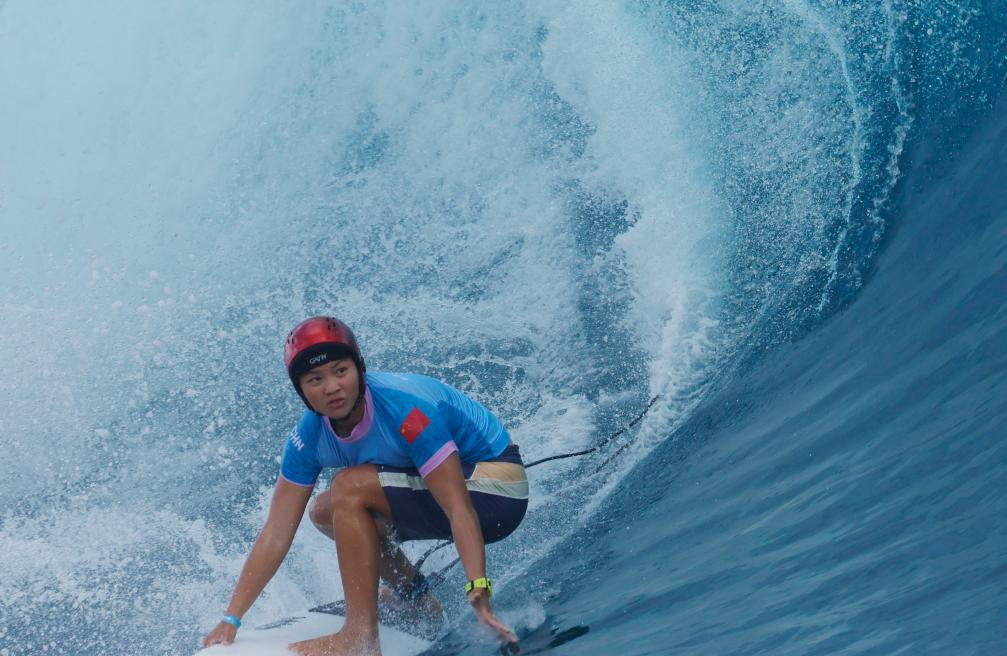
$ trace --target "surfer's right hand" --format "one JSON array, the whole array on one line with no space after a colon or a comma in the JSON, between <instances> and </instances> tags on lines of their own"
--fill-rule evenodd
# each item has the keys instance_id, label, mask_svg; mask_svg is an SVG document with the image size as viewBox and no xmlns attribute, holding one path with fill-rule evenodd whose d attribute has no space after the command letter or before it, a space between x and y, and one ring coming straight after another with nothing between
<instances>
[{"instance_id":1,"label":"surfer's right hand","mask_svg":"<svg viewBox=\"0 0 1007 656\"><path fill-rule=\"evenodd\" d=\"M489 598L485 590L472 590L469 596L469 601L476 616L482 624L494 631L501 638L509 644L511 655L520 653L518 639L511 629L494 615L490 607Z\"/></svg>"},{"instance_id":2,"label":"surfer's right hand","mask_svg":"<svg viewBox=\"0 0 1007 656\"><path fill-rule=\"evenodd\" d=\"M238 629L233 625L227 622L221 621L209 634L204 637L202 645L204 648L216 644L230 645L234 640Z\"/></svg>"}]
</instances>

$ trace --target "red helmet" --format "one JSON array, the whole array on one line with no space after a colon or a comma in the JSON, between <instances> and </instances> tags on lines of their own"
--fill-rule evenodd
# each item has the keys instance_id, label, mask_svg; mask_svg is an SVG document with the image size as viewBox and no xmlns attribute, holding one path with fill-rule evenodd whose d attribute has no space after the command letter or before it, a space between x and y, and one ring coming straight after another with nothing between
<instances>
[{"instance_id":1,"label":"red helmet","mask_svg":"<svg viewBox=\"0 0 1007 656\"><path fill-rule=\"evenodd\" d=\"M300 376L307 371L327 362L349 357L353 359L360 373L360 394L363 395L365 365L353 332L345 323L333 317L325 316L316 316L301 322L290 332L286 340L284 351L284 359L288 374L296 390L307 406L311 409L298 383Z\"/></svg>"}]
</instances>

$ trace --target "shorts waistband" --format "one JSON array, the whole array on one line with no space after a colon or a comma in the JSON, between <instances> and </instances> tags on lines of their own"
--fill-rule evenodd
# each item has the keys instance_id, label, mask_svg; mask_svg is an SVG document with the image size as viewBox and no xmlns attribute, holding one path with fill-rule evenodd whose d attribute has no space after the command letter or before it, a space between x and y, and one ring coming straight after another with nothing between
<instances>
[{"instance_id":1,"label":"shorts waistband","mask_svg":"<svg viewBox=\"0 0 1007 656\"><path fill-rule=\"evenodd\" d=\"M485 462L503 462L524 465L523 460L521 456L519 446L512 443L507 446L500 454L492 458L486 460Z\"/></svg>"}]
</instances>

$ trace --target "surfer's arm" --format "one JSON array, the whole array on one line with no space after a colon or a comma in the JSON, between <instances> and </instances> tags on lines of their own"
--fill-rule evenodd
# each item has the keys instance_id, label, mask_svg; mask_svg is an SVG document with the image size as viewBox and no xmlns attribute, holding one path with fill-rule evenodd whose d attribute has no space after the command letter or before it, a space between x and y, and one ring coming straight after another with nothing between
<instances>
[{"instance_id":1,"label":"surfer's arm","mask_svg":"<svg viewBox=\"0 0 1007 656\"><path fill-rule=\"evenodd\" d=\"M313 488L296 485L279 476L275 488L266 522L245 562L227 612L241 618L274 575L288 552L302 518Z\"/></svg>"},{"instance_id":2,"label":"surfer's arm","mask_svg":"<svg viewBox=\"0 0 1007 656\"><path fill-rule=\"evenodd\" d=\"M308 503L312 489L293 484L281 477L276 482L266 521L247 558L227 612L240 618L250 609L287 554Z\"/></svg>"},{"instance_id":3,"label":"surfer's arm","mask_svg":"<svg viewBox=\"0 0 1007 656\"><path fill-rule=\"evenodd\" d=\"M313 488L294 484L280 477L274 490L270 508L265 524L245 561L234 592L225 613L241 618L247 612L279 567L290 548ZM226 644L233 640L234 631L230 624L223 622L204 640L204 645L222 642Z\"/></svg>"},{"instance_id":4,"label":"surfer's arm","mask_svg":"<svg viewBox=\"0 0 1007 656\"><path fill-rule=\"evenodd\" d=\"M442 508L450 523L453 539L468 580L485 577L485 548L478 517L473 506L467 488L458 455L455 451L425 477L425 481L433 497Z\"/></svg>"},{"instance_id":5,"label":"surfer's arm","mask_svg":"<svg viewBox=\"0 0 1007 656\"><path fill-rule=\"evenodd\" d=\"M479 521L466 486L459 457L456 451L449 456L423 479L434 498L442 508L450 523L453 538L468 581L472 581L486 576L485 557L485 546ZM513 632L491 612L487 591L481 589L471 592L469 599L474 611L481 622L497 632L504 640L517 644L517 639Z\"/></svg>"}]
</instances>

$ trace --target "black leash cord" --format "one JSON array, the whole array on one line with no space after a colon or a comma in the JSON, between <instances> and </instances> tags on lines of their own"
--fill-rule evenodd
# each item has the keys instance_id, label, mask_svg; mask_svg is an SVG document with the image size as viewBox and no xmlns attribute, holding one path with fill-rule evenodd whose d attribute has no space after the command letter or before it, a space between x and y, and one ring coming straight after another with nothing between
<instances>
[{"instance_id":1,"label":"black leash cord","mask_svg":"<svg viewBox=\"0 0 1007 656\"><path fill-rule=\"evenodd\" d=\"M550 461L585 455L598 451L607 444L640 422L658 399L660 395L655 395L650 400L640 414L624 427L615 432L594 447L576 452L556 455L540 459L525 465L525 469ZM429 575L431 588L436 586L444 580L447 571L460 561L460 557L456 559L436 573ZM418 572L426 559L435 552L453 543L449 540L432 547L418 559L414 565Z\"/></svg>"},{"instance_id":2,"label":"black leash cord","mask_svg":"<svg viewBox=\"0 0 1007 656\"><path fill-rule=\"evenodd\" d=\"M658 399L660 395L654 395L650 400L640 414L624 427L615 432L606 438L596 446L586 450L565 454L556 455L540 459L525 465L525 470L545 462L590 454L599 450L607 444L640 422Z\"/></svg>"},{"instance_id":3,"label":"black leash cord","mask_svg":"<svg viewBox=\"0 0 1007 656\"><path fill-rule=\"evenodd\" d=\"M423 554L414 564L414 567L418 572L426 559L435 552L448 545L453 543L453 541L449 540L436 545Z\"/></svg>"},{"instance_id":4,"label":"black leash cord","mask_svg":"<svg viewBox=\"0 0 1007 656\"><path fill-rule=\"evenodd\" d=\"M526 469L545 462L573 457L590 454L598 450L599 447L594 447L582 451L565 454L556 455L544 458L525 465Z\"/></svg>"}]
</instances>

